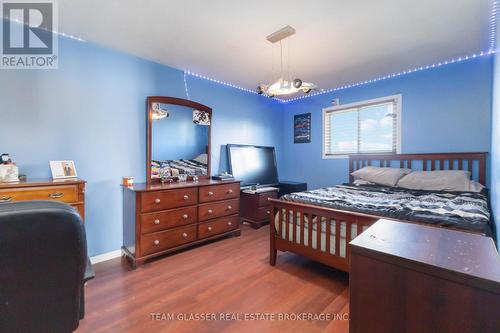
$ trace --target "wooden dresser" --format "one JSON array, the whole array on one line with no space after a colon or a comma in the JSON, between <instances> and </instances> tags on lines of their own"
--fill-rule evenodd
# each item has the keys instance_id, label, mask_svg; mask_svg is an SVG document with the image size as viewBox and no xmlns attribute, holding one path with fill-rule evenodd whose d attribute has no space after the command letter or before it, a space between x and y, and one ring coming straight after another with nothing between
<instances>
[{"instance_id":1,"label":"wooden dresser","mask_svg":"<svg viewBox=\"0 0 500 333\"><path fill-rule=\"evenodd\" d=\"M0 203L5 202L31 201L36 200L49 200L60 201L69 204L77 210L84 221L85 205L85 181L80 179L65 179L61 180L45 179L28 179L23 181L12 183L0 183Z\"/></svg>"},{"instance_id":2,"label":"wooden dresser","mask_svg":"<svg viewBox=\"0 0 500 333\"><path fill-rule=\"evenodd\" d=\"M278 196L278 189L275 191L264 192L258 193L247 193L243 191L241 193L241 218L242 222L248 223L252 228L257 229L264 225L269 223L269 216L271 209L271 204L268 199L271 198L276 199Z\"/></svg>"},{"instance_id":3,"label":"wooden dresser","mask_svg":"<svg viewBox=\"0 0 500 333\"><path fill-rule=\"evenodd\" d=\"M385 220L380 220L350 242L350 273L349 277L350 319L350 333L367 332L455 332L500 332L500 257L491 238L474 234L442 228Z\"/></svg>"},{"instance_id":4,"label":"wooden dresser","mask_svg":"<svg viewBox=\"0 0 500 333\"><path fill-rule=\"evenodd\" d=\"M239 220L239 206L240 186L238 181L225 182L209 180L201 180L197 182L191 182L163 184L136 184L130 187L123 187L123 195L123 254L127 256L132 266L140 265L146 260L190 246L229 235L240 235Z\"/></svg>"}]
</instances>

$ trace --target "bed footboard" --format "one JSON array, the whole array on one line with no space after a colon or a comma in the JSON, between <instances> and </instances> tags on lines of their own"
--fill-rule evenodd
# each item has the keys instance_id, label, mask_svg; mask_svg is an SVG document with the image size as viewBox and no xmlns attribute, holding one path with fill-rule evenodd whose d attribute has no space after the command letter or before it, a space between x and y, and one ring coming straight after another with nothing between
<instances>
[{"instance_id":1,"label":"bed footboard","mask_svg":"<svg viewBox=\"0 0 500 333\"><path fill-rule=\"evenodd\" d=\"M271 199L270 230L270 264L275 266L277 257L277 251L289 251L307 257L343 271L348 272L349 264L349 242L377 220L377 218L353 214L322 207Z\"/></svg>"}]
</instances>

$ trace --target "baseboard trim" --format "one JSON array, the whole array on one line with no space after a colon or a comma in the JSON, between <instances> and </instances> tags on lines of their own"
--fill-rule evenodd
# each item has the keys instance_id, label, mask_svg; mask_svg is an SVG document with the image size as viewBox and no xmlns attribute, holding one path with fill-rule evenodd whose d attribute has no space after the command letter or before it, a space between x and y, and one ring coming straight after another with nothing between
<instances>
[{"instance_id":1,"label":"baseboard trim","mask_svg":"<svg viewBox=\"0 0 500 333\"><path fill-rule=\"evenodd\" d=\"M91 263L94 264L102 262L116 258L120 257L122 252L121 253L121 249L119 249L114 251L113 251L98 255L91 257L90 258Z\"/></svg>"}]
</instances>

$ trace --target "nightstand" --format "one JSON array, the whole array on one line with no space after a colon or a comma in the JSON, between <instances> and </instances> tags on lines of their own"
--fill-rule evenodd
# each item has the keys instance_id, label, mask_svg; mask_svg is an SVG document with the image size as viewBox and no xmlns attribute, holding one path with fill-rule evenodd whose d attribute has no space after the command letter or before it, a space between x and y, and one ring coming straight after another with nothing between
<instances>
[{"instance_id":1,"label":"nightstand","mask_svg":"<svg viewBox=\"0 0 500 333\"><path fill-rule=\"evenodd\" d=\"M254 193L249 193L242 190L240 197L240 217L241 221L249 224L252 228L257 229L264 225L269 223L270 206L269 197L274 199L278 197L278 189L277 189L273 191Z\"/></svg>"}]
</instances>

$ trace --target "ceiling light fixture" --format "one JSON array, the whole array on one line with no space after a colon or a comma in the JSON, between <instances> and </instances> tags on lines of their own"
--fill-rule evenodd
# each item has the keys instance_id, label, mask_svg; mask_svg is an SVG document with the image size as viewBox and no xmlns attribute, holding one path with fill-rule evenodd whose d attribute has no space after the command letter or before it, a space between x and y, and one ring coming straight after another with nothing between
<instances>
[{"instance_id":1,"label":"ceiling light fixture","mask_svg":"<svg viewBox=\"0 0 500 333\"><path fill-rule=\"evenodd\" d=\"M169 117L169 113L168 110L166 110L162 109L160 103L153 103L152 106L152 115L151 115L153 120L161 120Z\"/></svg>"},{"instance_id":2,"label":"ceiling light fixture","mask_svg":"<svg viewBox=\"0 0 500 333\"><path fill-rule=\"evenodd\" d=\"M288 80L285 79L283 67L283 46L282 41L287 38L295 34L296 30L290 26L285 26L285 27L277 31L266 37L268 41L274 44L279 42L280 50L280 71L279 78L275 82L268 85L266 84L260 84L256 90L258 94L264 94L272 98L276 96L295 94L295 93L302 92L307 94L315 90L319 90L315 84L304 82L300 78L291 79L290 70L290 60L288 57Z\"/></svg>"}]
</instances>

